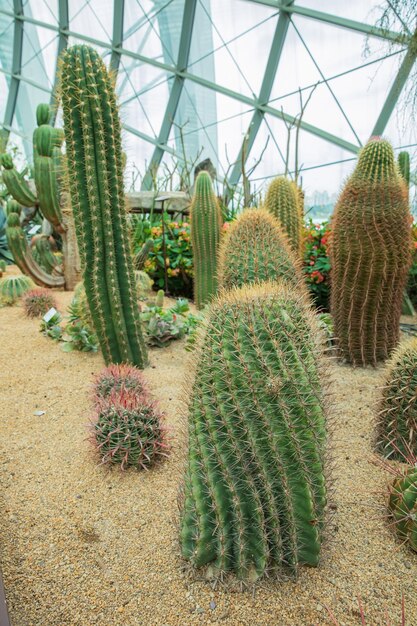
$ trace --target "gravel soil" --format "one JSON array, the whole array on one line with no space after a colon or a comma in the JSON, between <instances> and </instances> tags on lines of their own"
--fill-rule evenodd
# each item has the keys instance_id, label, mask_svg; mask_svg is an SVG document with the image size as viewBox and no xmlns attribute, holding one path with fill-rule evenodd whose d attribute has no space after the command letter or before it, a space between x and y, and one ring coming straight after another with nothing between
<instances>
[{"instance_id":1,"label":"gravel soil","mask_svg":"<svg viewBox=\"0 0 417 626\"><path fill-rule=\"evenodd\" d=\"M173 342L168 348L151 350L151 366L144 374L173 431L173 454L168 461L149 472L107 470L98 464L87 440L90 406L88 397L92 376L104 366L100 354L63 353L59 345L39 334L39 321L26 318L20 306L0 308L0 381L2 414L0 424L0 562L13 626L72 626L109 625L174 626L215 624L227 626L311 626L333 624L327 606L342 625L361 625L357 596L361 597L369 625L385 625L385 612L395 626L401 622L401 596L404 592L408 626L417 625L417 557L397 540L384 517L384 493L390 474L373 463L372 440L375 401L383 378L383 368L362 370L333 363L335 416L333 517L329 526L329 539L324 548L321 566L317 569L303 569L297 581L270 581L245 592L214 586L189 576L179 555L177 524L177 497L186 440L180 417L181 383L191 364L183 342ZM65 311L71 299L71 293L56 293L61 313Z\"/></svg>"}]
</instances>

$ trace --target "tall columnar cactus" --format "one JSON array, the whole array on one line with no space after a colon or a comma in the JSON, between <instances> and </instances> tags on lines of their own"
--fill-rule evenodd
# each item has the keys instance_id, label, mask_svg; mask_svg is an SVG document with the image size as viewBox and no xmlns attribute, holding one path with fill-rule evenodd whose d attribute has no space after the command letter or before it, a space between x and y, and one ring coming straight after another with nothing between
<instances>
[{"instance_id":1,"label":"tall columnar cactus","mask_svg":"<svg viewBox=\"0 0 417 626\"><path fill-rule=\"evenodd\" d=\"M417 338L408 344L398 348L394 353L388 367L388 371L379 409L377 432L377 448L387 457L402 461L411 454L417 455Z\"/></svg>"},{"instance_id":2,"label":"tall columnar cactus","mask_svg":"<svg viewBox=\"0 0 417 626\"><path fill-rule=\"evenodd\" d=\"M325 396L322 386L322 351L317 323L300 290L278 283L268 283L227 291L212 305L196 350L195 380L189 393L189 437L188 464L185 477L181 523L182 555L197 567L210 564L215 571L234 570L240 578L254 580L270 568L285 566L295 570L302 564L316 566L319 560L326 503L326 489L324 476L326 439Z\"/></svg>"},{"instance_id":3,"label":"tall columnar cactus","mask_svg":"<svg viewBox=\"0 0 417 626\"><path fill-rule=\"evenodd\" d=\"M403 474L396 478L390 488L388 506L396 527L397 533L402 540L406 541L411 549L417 552L417 465L409 467Z\"/></svg>"},{"instance_id":4,"label":"tall columnar cactus","mask_svg":"<svg viewBox=\"0 0 417 626\"><path fill-rule=\"evenodd\" d=\"M387 141L373 137L362 150L356 167L340 196L333 215L330 254L332 269L331 309L340 352L347 361L356 365L373 365L388 357L398 342L402 299L411 259L412 246L411 231L411 217L408 204L407 189L395 163L392 147Z\"/></svg>"},{"instance_id":5,"label":"tall columnar cactus","mask_svg":"<svg viewBox=\"0 0 417 626\"><path fill-rule=\"evenodd\" d=\"M83 270L84 284L95 328L106 363L130 362L141 368L147 364L146 348L142 333L136 291L133 263L130 254L127 228L123 176L121 142L121 128L112 79L98 53L88 46L77 45L67 49L62 58L61 86L71 198Z\"/></svg>"},{"instance_id":6,"label":"tall columnar cactus","mask_svg":"<svg viewBox=\"0 0 417 626\"><path fill-rule=\"evenodd\" d=\"M58 182L59 178L62 177L62 160L63 156L61 150L64 138L62 130L53 128L49 123L50 111L49 105L39 104L37 110L37 117L38 127L33 131L34 171L35 181L38 197L38 201L44 216L54 227L59 232L63 232L62 215L60 203L60 188Z\"/></svg>"},{"instance_id":7,"label":"tall columnar cactus","mask_svg":"<svg viewBox=\"0 0 417 626\"><path fill-rule=\"evenodd\" d=\"M293 284L298 284L301 280L301 274L300 263L290 247L287 237L282 230L278 221L266 209L246 209L230 227L220 246L218 274L219 280L219 287L226 289L269 280L283 279Z\"/></svg>"},{"instance_id":8,"label":"tall columnar cactus","mask_svg":"<svg viewBox=\"0 0 417 626\"><path fill-rule=\"evenodd\" d=\"M288 235L290 243L294 251L301 254L303 231L303 211L301 206L299 194L297 186L285 177L276 177L270 184L265 199L265 208L273 215L277 218Z\"/></svg>"},{"instance_id":9,"label":"tall columnar cactus","mask_svg":"<svg viewBox=\"0 0 417 626\"><path fill-rule=\"evenodd\" d=\"M9 248L13 255L14 260L16 264L23 273L32 278L37 285L47 287L63 287L65 282L64 276L57 274L51 274L45 271L35 260L28 245L24 232L20 224L20 216L13 212L8 215L7 221L6 234Z\"/></svg>"},{"instance_id":10,"label":"tall columnar cactus","mask_svg":"<svg viewBox=\"0 0 417 626\"><path fill-rule=\"evenodd\" d=\"M201 308L210 301L217 291L217 257L221 231L222 219L221 211L213 189L211 178L208 172L202 170L197 177L190 213L191 225L191 232L194 266L194 296L197 307Z\"/></svg>"},{"instance_id":11,"label":"tall columnar cactus","mask_svg":"<svg viewBox=\"0 0 417 626\"><path fill-rule=\"evenodd\" d=\"M401 174L403 178L409 187L410 177L410 157L408 151L404 151L399 153L398 158L398 164Z\"/></svg>"},{"instance_id":12,"label":"tall columnar cactus","mask_svg":"<svg viewBox=\"0 0 417 626\"><path fill-rule=\"evenodd\" d=\"M32 191L22 175L18 172L14 166L12 157L8 154L5 153L0 156L1 165L3 166L2 177L4 183L11 196L20 204L27 207L31 207L35 205L37 201L36 196Z\"/></svg>"}]
</instances>

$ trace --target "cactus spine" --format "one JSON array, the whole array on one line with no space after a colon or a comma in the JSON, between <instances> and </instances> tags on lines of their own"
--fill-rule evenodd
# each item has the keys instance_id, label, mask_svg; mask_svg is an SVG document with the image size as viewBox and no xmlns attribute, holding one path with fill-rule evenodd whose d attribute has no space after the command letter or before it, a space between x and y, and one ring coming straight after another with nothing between
<instances>
[{"instance_id":1,"label":"cactus spine","mask_svg":"<svg viewBox=\"0 0 417 626\"><path fill-rule=\"evenodd\" d=\"M79 45L70 48L63 54L61 84L71 197L83 270L84 284L95 328L106 362L129 362L143 369L147 362L146 349L141 329L134 274L133 263L129 252L123 179L121 140L121 128L112 80L97 52L87 46Z\"/></svg>"},{"instance_id":2,"label":"cactus spine","mask_svg":"<svg viewBox=\"0 0 417 626\"><path fill-rule=\"evenodd\" d=\"M318 565L326 501L326 489L323 471L326 441L325 401L321 383L322 350L316 321L300 291L281 282L250 286L226 292L212 304L196 353L196 372L189 399L189 447L181 523L182 555L197 567L211 563L216 571L234 570L240 578L254 580L271 567L286 566L295 571L300 564Z\"/></svg>"},{"instance_id":3,"label":"cactus spine","mask_svg":"<svg viewBox=\"0 0 417 626\"><path fill-rule=\"evenodd\" d=\"M216 197L213 190L211 178L207 172L201 171L198 175L196 180L194 194L190 210L191 234L194 263L194 296L197 307L201 308L210 301L217 291L217 257L222 221L221 211Z\"/></svg>"},{"instance_id":4,"label":"cactus spine","mask_svg":"<svg viewBox=\"0 0 417 626\"><path fill-rule=\"evenodd\" d=\"M377 447L386 457L402 461L411 454L417 456L417 339L413 339L410 343L400 347L395 351L389 364L387 377L380 404L377 429Z\"/></svg>"},{"instance_id":5,"label":"cactus spine","mask_svg":"<svg viewBox=\"0 0 417 626\"><path fill-rule=\"evenodd\" d=\"M391 515L395 523L397 532L400 538L406 541L412 550L417 551L417 465L409 467L404 473L395 479L390 489L388 505Z\"/></svg>"},{"instance_id":6,"label":"cactus spine","mask_svg":"<svg viewBox=\"0 0 417 626\"><path fill-rule=\"evenodd\" d=\"M301 274L300 263L291 249L286 236L283 232L278 221L265 209L246 209L230 227L220 246L218 275L219 279L219 287L226 289L269 280L283 279L293 284L298 284L301 280Z\"/></svg>"},{"instance_id":7,"label":"cactus spine","mask_svg":"<svg viewBox=\"0 0 417 626\"><path fill-rule=\"evenodd\" d=\"M404 151L399 153L398 158L398 164L401 174L403 178L407 184L407 187L409 187L410 179L410 157L408 151Z\"/></svg>"},{"instance_id":8,"label":"cactus spine","mask_svg":"<svg viewBox=\"0 0 417 626\"><path fill-rule=\"evenodd\" d=\"M332 236L330 248L332 275L331 309L340 353L347 361L356 365L373 365L388 357L398 342L402 299L410 263L412 246L411 223L406 186L397 169L391 145L387 141L373 137L362 150L356 167L340 196L332 220Z\"/></svg>"},{"instance_id":9,"label":"cactus spine","mask_svg":"<svg viewBox=\"0 0 417 626\"><path fill-rule=\"evenodd\" d=\"M284 177L277 177L270 183L265 200L265 208L278 219L284 230L288 235L289 240L294 252L301 253L303 232L303 212L299 192L297 185Z\"/></svg>"}]
</instances>

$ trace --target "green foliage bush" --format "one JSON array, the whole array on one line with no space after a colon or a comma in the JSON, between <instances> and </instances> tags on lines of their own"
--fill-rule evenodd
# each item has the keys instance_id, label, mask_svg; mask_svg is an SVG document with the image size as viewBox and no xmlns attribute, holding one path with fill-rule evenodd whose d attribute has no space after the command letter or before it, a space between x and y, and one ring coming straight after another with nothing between
<instances>
[{"instance_id":1,"label":"green foliage bush","mask_svg":"<svg viewBox=\"0 0 417 626\"><path fill-rule=\"evenodd\" d=\"M328 310L330 293L329 276L331 267L327 249L330 233L329 224L325 222L321 224L314 224L311 218L305 230L304 245L304 265L303 270L309 290L317 307L324 310Z\"/></svg>"}]
</instances>

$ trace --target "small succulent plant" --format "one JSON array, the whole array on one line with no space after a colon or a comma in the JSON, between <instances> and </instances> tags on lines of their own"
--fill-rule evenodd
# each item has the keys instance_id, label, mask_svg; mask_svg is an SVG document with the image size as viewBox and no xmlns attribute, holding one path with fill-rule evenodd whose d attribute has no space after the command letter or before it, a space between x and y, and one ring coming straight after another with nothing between
<instances>
[{"instance_id":1,"label":"small succulent plant","mask_svg":"<svg viewBox=\"0 0 417 626\"><path fill-rule=\"evenodd\" d=\"M23 304L27 317L37 318L41 317L47 313L51 308L58 308L54 297L50 290L40 288L36 288L27 292L23 297Z\"/></svg>"},{"instance_id":2,"label":"small succulent plant","mask_svg":"<svg viewBox=\"0 0 417 626\"><path fill-rule=\"evenodd\" d=\"M142 374L136 367L125 364L111 364L100 372L93 383L93 393L97 401L107 398L114 392L117 392L123 389L137 395L143 394L145 387L144 379Z\"/></svg>"},{"instance_id":3,"label":"small succulent plant","mask_svg":"<svg viewBox=\"0 0 417 626\"><path fill-rule=\"evenodd\" d=\"M122 470L132 467L139 469L146 469L169 454L169 446L166 439L166 430L162 423L162 416L155 404L146 394L139 395L131 389L122 388L112 392L108 397L97 402L96 407L97 414L93 424L93 441L103 464L119 465Z\"/></svg>"}]
</instances>

